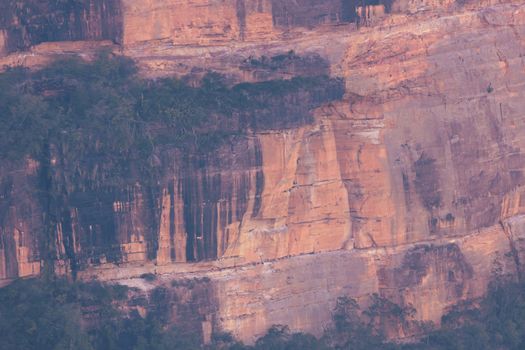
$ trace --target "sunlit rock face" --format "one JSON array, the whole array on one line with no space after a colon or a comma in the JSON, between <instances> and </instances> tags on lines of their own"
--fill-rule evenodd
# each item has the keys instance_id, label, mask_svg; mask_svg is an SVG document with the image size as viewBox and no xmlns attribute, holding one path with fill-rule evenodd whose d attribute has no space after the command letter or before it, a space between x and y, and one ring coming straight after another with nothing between
<instances>
[{"instance_id":1,"label":"sunlit rock face","mask_svg":"<svg viewBox=\"0 0 525 350\"><path fill-rule=\"evenodd\" d=\"M24 50L43 42L95 40L109 40L127 45L156 40L162 40L181 45L226 43L232 40L265 40L282 34L292 28L314 28L321 25L362 22L374 15L389 13L392 8L392 0L303 0L299 1L253 0L231 0L223 1L201 0L188 1L172 0L148 0L144 1L126 0L94 0L50 2L7 0L1 4L0 31L4 37L6 52Z\"/></svg>"},{"instance_id":2,"label":"sunlit rock face","mask_svg":"<svg viewBox=\"0 0 525 350\"><path fill-rule=\"evenodd\" d=\"M364 5L367 8L377 7L376 13L390 12L392 0L369 0L365 1L347 0L302 0L298 1L258 0L241 0L211 1L207 0L181 1L172 0L168 1L150 0L139 2L132 0L122 0L124 43L129 45L152 40L163 40L175 45L224 44L232 40L245 41L257 41L273 39L294 28L310 29L322 25L359 22L360 17L365 18L369 11L360 7Z\"/></svg>"},{"instance_id":3,"label":"sunlit rock face","mask_svg":"<svg viewBox=\"0 0 525 350\"><path fill-rule=\"evenodd\" d=\"M287 324L293 329L320 334L337 297L346 294L366 303L368 294L377 293L397 303L416 307L416 319L439 322L442 312L459 301L482 295L496 267L520 275L525 234L524 148L525 74L525 6L517 3L498 4L494 1L369 1L364 9L349 1L141 1L123 0L121 4L93 5L81 15L100 16L103 30L70 32L70 37L53 37L53 40L108 39L123 44L119 49L137 59L144 75L201 72L212 68L239 82L324 74L339 78L344 87L325 86L323 94L302 95L278 101L267 101L268 110L256 112L263 124L250 134L231 140L212 153L181 154L174 151L159 160L160 178L141 178L129 185L98 186L87 176L74 188L58 153L48 170L36 159L2 163L0 173L0 275L3 280L39 274L45 259L54 261L55 272L136 285L151 297L153 286L163 286L172 292L196 296L187 299L201 306L192 326L201 323L205 338L212 328L230 331L249 343L273 324ZM18 46L12 44L14 21L3 19L0 32L0 55L50 39L27 34ZM60 220L51 237L43 235L45 218L52 205ZM50 177L62 192L54 203L41 196ZM174 323L185 318L184 307L170 303L169 314ZM44 57L47 46L59 53L61 44L31 48L37 57ZM388 328L391 336L407 336L412 331L401 326ZM161 275L155 282L144 282L136 277L150 271ZM193 292L184 291L189 279L196 277L200 284ZM31 64L31 59L11 56L10 61ZM268 57L284 55L275 62Z\"/></svg>"}]
</instances>

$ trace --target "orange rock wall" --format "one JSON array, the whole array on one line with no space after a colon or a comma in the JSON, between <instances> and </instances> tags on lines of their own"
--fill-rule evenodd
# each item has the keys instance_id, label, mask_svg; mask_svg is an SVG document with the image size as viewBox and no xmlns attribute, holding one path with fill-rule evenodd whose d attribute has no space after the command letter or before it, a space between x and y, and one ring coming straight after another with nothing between
<instances>
[{"instance_id":1,"label":"orange rock wall","mask_svg":"<svg viewBox=\"0 0 525 350\"><path fill-rule=\"evenodd\" d=\"M131 0L123 0L124 32L123 38L126 45L153 40L167 40L176 45L194 45L211 44L239 40L249 39L254 35L260 40L272 35L272 28L271 1L267 0L239 0L215 1L203 0L181 1L170 1L150 0L138 2Z\"/></svg>"},{"instance_id":2,"label":"orange rock wall","mask_svg":"<svg viewBox=\"0 0 525 350\"><path fill-rule=\"evenodd\" d=\"M505 266L506 271L517 273L519 269L506 255L525 233L522 229L524 167L522 114L525 98L522 50L525 46L525 8L521 5L502 5L422 20L415 24L407 20L398 25L362 30L342 40L347 50L340 61L332 61L332 74L345 76L347 94L344 101L318 108L314 125L286 132L257 135L261 148L265 184L258 216L247 215L231 228L230 243L222 258L236 259L235 264L257 262L257 267L238 270L228 265L228 279L211 274L217 280L220 298L219 325L248 341L272 324L285 323L298 330L317 331L329 318L328 310L338 295L347 294L364 299L366 294L376 292L402 303L415 305L417 319L439 322L442 312L460 300L480 296L491 277L497 260ZM255 199L253 189L247 207L253 207ZM329 252L338 250L342 252L333 259ZM271 262L290 255L299 257ZM167 275L177 277L176 268ZM413 277L423 270L421 279Z\"/></svg>"},{"instance_id":3,"label":"orange rock wall","mask_svg":"<svg viewBox=\"0 0 525 350\"><path fill-rule=\"evenodd\" d=\"M210 278L214 286L216 309L209 315L214 327L230 331L245 341L252 341L274 323L288 324L293 329L318 333L329 320L329 311L338 296L349 295L365 302L367 294L378 293L402 304L412 304L417 310L416 319L438 322L443 311L458 301L482 295L498 260L506 272L520 273L525 232L525 157L524 90L525 5L515 2L504 4L470 1L458 8L451 2L394 2L392 9L402 13L386 16L372 26L357 29L352 25L286 31L273 25L269 1L243 1L245 20L239 20L238 2L184 1L124 1L124 52L138 59L145 73L165 74L190 70L192 66L218 69L237 78L256 79L239 64L248 57L294 50L299 54L316 53L328 62L330 75L344 77L346 90L344 98L314 110L314 123L288 130L255 133L228 157L218 152L219 159L251 159L241 165L195 173L195 182L219 176L228 185L217 186L220 198L228 188L228 200L204 201L203 188L193 188L198 203L191 204L216 212L216 259L190 263L185 219L185 182L176 171L162 190L158 217L144 215L147 203L140 187L134 188L132 199L113 202L116 229L116 248L122 253L124 265L117 267L103 259L79 271L80 278L98 278L143 286L136 277L151 270L161 275L160 284L193 276ZM30 216L24 216L21 205L38 210L30 194L23 202L6 205L8 232L3 232L0 248L0 274L3 278L39 274L39 252L30 232ZM158 229L152 234L159 241L152 259L148 250L148 225L153 221ZM204 219L195 223L196 243L205 227ZM33 177L35 165L29 161L20 171ZM66 253L60 234L56 243L58 255ZM25 189L23 176L13 186ZM82 244L76 244L76 253L83 253ZM75 239L84 233L72 232Z\"/></svg>"}]
</instances>

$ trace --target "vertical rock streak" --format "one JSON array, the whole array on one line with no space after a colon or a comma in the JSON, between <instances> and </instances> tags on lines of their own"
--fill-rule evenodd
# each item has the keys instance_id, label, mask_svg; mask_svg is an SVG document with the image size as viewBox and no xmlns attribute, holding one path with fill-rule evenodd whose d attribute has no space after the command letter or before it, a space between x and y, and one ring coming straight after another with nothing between
<instances>
[{"instance_id":1,"label":"vertical rock streak","mask_svg":"<svg viewBox=\"0 0 525 350\"><path fill-rule=\"evenodd\" d=\"M115 42L120 42L122 37L122 14L120 0L94 0L72 1L39 1L31 0L22 2L18 0L4 0L0 6L0 29L6 31L6 48L8 52L19 50L24 50L32 46L43 42L58 41L97 40L111 40Z\"/></svg>"}]
</instances>

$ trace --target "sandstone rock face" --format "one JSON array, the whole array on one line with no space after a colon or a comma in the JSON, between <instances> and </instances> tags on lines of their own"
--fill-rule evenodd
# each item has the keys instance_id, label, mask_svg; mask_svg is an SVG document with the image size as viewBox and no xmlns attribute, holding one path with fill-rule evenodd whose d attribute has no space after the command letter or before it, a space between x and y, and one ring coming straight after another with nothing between
<instances>
[{"instance_id":1,"label":"sandstone rock face","mask_svg":"<svg viewBox=\"0 0 525 350\"><path fill-rule=\"evenodd\" d=\"M522 8L508 7L509 13L499 12L497 16L489 9L472 14L439 19L421 25L420 31L413 29L389 34L391 41L382 39L379 47L371 35L362 45L352 45L341 68L347 71L347 92L358 96L353 108L356 114L369 118L379 118L389 125L389 130L384 133L384 145L388 158L387 167L391 184L390 197L396 208L395 215L389 219L391 230L387 235L372 236L374 241L389 245L442 236L455 235L496 224L504 217L521 212L521 206L505 209L505 196L514 191L521 192L523 157L518 150L520 139L512 136L520 134L518 121L521 117L522 103L520 82L513 79L523 71L522 49L512 43L521 41L521 32L513 30L515 21L523 23ZM494 23L494 18L506 17L507 27ZM373 101L374 109L366 109L369 103L361 100ZM369 68L372 64L375 68L373 74ZM383 52L390 52L386 58Z\"/></svg>"},{"instance_id":2,"label":"sandstone rock face","mask_svg":"<svg viewBox=\"0 0 525 350\"><path fill-rule=\"evenodd\" d=\"M5 31L4 30L0 30L0 56L5 56L3 55L7 54L7 35Z\"/></svg>"},{"instance_id":3,"label":"sandstone rock face","mask_svg":"<svg viewBox=\"0 0 525 350\"><path fill-rule=\"evenodd\" d=\"M312 122L259 130L217 151L213 157L176 155L163 160L165 175L155 188L142 183L105 191L95 189L72 192L59 205L64 214L52 240L44 242L39 234L45 205L35 191L42 165L31 159L1 166L1 207L0 276L6 280L40 273L42 245L54 247L56 271L140 286L151 298L153 287L167 287L168 293L186 293L190 305L201 304L199 319L205 336L211 328L229 331L248 343L274 323L288 324L291 329L319 333L330 318L330 310L338 296L349 295L365 303L370 293L377 293L400 304L415 306L417 320L439 321L442 313L457 302L482 295L496 265L520 277L525 235L524 138L525 82L525 4L488 1L371 2L363 9L350 2L322 1L275 2L271 1L121 1L123 52L137 58L145 74L189 73L195 67L218 70L238 80L255 81L295 74L310 75L325 73L344 78L345 96L312 103L304 95L297 103L269 104L276 121L285 113L300 118L311 110ZM293 49L302 59L289 55L281 66L253 59L265 55L284 54ZM169 315L174 322L185 317L180 305L170 304ZM202 282L195 295L185 291L187 280L194 277ZM136 276L153 271L161 276L156 282L145 283ZM370 18L369 24L356 29L357 18ZM398 329L391 336L407 336L410 330Z\"/></svg>"},{"instance_id":4,"label":"sandstone rock face","mask_svg":"<svg viewBox=\"0 0 525 350\"><path fill-rule=\"evenodd\" d=\"M2 51L2 36L5 42L4 48L5 52L10 52L27 49L32 46L44 42L55 41L100 40L106 39L120 41L122 34L122 17L120 11L120 1L108 0L64 1L57 2L49 1L45 2L32 0L28 1L6 0L0 4L0 34L0 55Z\"/></svg>"},{"instance_id":5,"label":"sandstone rock face","mask_svg":"<svg viewBox=\"0 0 525 350\"><path fill-rule=\"evenodd\" d=\"M229 0L225 1L203 0L182 1L178 0L149 0L145 1L127 0L89 0L48 3L35 1L23 2L15 0L6 0L1 5L0 28L6 39L7 52L24 50L42 42L57 41L92 40L110 40L127 45L138 44L149 41L164 41L172 45L206 45L231 42L232 40L247 41L259 41L271 39L285 34L292 28L311 28L325 24L338 24L364 21L373 16L380 16L392 9L392 0L302 0L298 1L284 0Z\"/></svg>"},{"instance_id":6,"label":"sandstone rock face","mask_svg":"<svg viewBox=\"0 0 525 350\"><path fill-rule=\"evenodd\" d=\"M512 257L504 256L509 250L509 239L501 226L496 226L458 238L392 248L381 248L342 250L299 255L295 257L247 264L240 258L188 265L136 266L118 269L108 268L81 271L82 278L98 278L139 288L142 298L151 298L154 288L168 288L173 285L182 286L209 279L207 290L212 291L208 299L184 301L201 304L199 317L203 325L211 321L215 330L227 330L243 341L250 343L263 334L273 324L288 324L292 329L312 332L319 336L330 321L330 311L335 305L337 296L350 295L366 305L370 293L378 293L402 305L413 305L417 311L415 319L439 323L443 310L462 300L476 297L482 294L493 273L495 260L505 271L516 273L516 267ZM386 329L392 337L409 336L411 330L401 327ZM159 276L155 282L147 282L135 276L154 270ZM167 302L170 317L176 318L181 306ZM519 216L514 219L517 225L524 225L524 216ZM523 233L514 235L516 242L523 241Z\"/></svg>"}]
</instances>

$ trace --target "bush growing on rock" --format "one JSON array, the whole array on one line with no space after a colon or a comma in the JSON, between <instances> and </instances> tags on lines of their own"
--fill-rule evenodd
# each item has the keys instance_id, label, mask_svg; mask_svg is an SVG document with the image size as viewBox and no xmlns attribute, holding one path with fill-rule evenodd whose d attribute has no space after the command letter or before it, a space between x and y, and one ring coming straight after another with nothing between
<instances>
[{"instance_id":1,"label":"bush growing on rock","mask_svg":"<svg viewBox=\"0 0 525 350\"><path fill-rule=\"evenodd\" d=\"M29 279L19 280L0 290L0 349L18 350L25 349L60 350L64 349L97 350L192 350L196 349L221 350L282 350L375 349L408 350L505 349L514 350L523 349L525 344L525 283L506 280L498 280L492 283L486 296L477 302L458 305L443 317L442 328L434 331L428 329L419 342L408 344L398 344L386 341L370 322L370 315L386 318L408 316L412 309L407 309L375 296L372 309L361 310L355 300L345 297L339 298L333 311L332 323L320 338L304 333L294 333L285 325L274 325L252 346L245 346L226 333L214 334L212 344L206 345L201 344L202 336L199 329L187 330L170 324L169 318L161 317L154 311L143 317L134 312L126 313L117 306L128 299L128 289L123 286L114 286L97 283L69 282L63 279ZM159 289L152 303L158 303L157 309L166 307L164 298L158 297L165 292Z\"/></svg>"}]
</instances>

